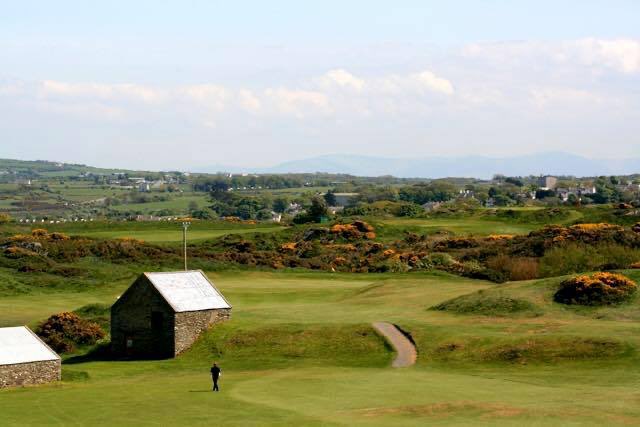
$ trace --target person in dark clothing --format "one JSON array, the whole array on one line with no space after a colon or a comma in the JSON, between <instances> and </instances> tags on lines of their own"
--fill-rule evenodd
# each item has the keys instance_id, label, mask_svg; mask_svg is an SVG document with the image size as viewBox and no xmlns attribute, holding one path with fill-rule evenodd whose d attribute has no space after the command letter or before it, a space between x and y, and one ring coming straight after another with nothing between
<instances>
[{"instance_id":1,"label":"person in dark clothing","mask_svg":"<svg viewBox=\"0 0 640 427\"><path fill-rule=\"evenodd\" d=\"M218 381L221 375L221 369L216 365L218 364L214 363L210 370L213 382L213 391L219 391Z\"/></svg>"}]
</instances>

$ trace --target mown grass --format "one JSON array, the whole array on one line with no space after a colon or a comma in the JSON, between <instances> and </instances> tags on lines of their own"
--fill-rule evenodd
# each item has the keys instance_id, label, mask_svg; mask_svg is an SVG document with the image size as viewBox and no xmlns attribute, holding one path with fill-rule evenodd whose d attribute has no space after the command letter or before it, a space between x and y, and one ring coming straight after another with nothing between
<instances>
[{"instance_id":1,"label":"mown grass","mask_svg":"<svg viewBox=\"0 0 640 427\"><path fill-rule=\"evenodd\" d=\"M59 384L1 391L2 423L8 425L243 425L563 425L623 425L640 423L637 386L640 379L637 349L640 344L640 326L635 322L599 318L600 309L584 310L553 303L550 297L561 278L496 285L442 274L411 274L357 275L302 272L235 272L214 272L210 276L234 306L232 321L212 329L190 350L175 360L124 362L68 360L63 366L64 381ZM89 303L110 304L130 280L118 279L103 287L88 281L86 290L75 286L41 293L7 295L0 299L0 319L19 319L31 324L59 310L73 310ZM412 333L420 352L417 366L396 370L388 366L392 353L370 327L371 321L384 320L396 323ZM480 290L501 304L501 298L528 301L540 311L533 317L505 311L460 314L428 308L468 294L477 299ZM215 359L223 367L222 393L210 393L208 366ZM638 300L609 311L628 315L639 309ZM100 315L103 307L83 308L86 315Z\"/></svg>"},{"instance_id":2,"label":"mown grass","mask_svg":"<svg viewBox=\"0 0 640 427\"><path fill-rule=\"evenodd\" d=\"M57 231L72 235L82 236L105 239L122 238L132 238L154 243L171 242L177 242L182 241L182 226L180 221L151 221L147 222L129 221L95 221L95 222L56 224L45 224L41 226L52 232ZM188 241L200 241L214 238L233 233L238 234L266 232L276 232L284 229L284 227L271 223L259 223L255 224L239 223L234 223L226 221L192 221L188 231ZM21 226L15 228L21 232L28 232L33 228L40 227L37 225L32 227Z\"/></svg>"}]
</instances>

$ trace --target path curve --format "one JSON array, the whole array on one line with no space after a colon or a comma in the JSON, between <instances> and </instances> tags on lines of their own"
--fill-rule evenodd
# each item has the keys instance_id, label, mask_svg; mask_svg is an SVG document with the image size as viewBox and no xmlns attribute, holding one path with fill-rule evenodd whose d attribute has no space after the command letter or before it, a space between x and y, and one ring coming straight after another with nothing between
<instances>
[{"instance_id":1,"label":"path curve","mask_svg":"<svg viewBox=\"0 0 640 427\"><path fill-rule=\"evenodd\" d=\"M386 322L374 322L372 325L392 346L396 350L397 354L396 358L392 363L392 367L396 368L407 367L415 364L417 357L417 351L415 346L397 327L390 323Z\"/></svg>"}]
</instances>

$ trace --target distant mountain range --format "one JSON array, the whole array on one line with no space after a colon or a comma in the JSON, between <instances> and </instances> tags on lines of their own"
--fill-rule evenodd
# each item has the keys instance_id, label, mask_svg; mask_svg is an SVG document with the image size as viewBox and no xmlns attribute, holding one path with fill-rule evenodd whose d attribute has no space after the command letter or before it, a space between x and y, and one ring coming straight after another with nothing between
<instances>
[{"instance_id":1,"label":"distant mountain range","mask_svg":"<svg viewBox=\"0 0 640 427\"><path fill-rule=\"evenodd\" d=\"M548 174L553 175L591 176L608 175L625 175L640 173L640 158L614 159L592 159L564 152L547 152L535 154L500 158L477 156L451 157L391 158L351 155L326 155L305 159L284 162L272 167L264 168L239 168L215 166L198 171L211 173L220 171L262 173L311 173L316 172L341 173L359 176L373 176L392 175L398 177L431 178L457 177L489 178L496 174L503 174L509 176L522 176Z\"/></svg>"}]
</instances>

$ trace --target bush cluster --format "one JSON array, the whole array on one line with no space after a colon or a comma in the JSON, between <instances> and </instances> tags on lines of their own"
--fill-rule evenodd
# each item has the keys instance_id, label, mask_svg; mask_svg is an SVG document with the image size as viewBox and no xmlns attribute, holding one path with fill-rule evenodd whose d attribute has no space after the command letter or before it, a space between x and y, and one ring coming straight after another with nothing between
<instances>
[{"instance_id":1,"label":"bush cluster","mask_svg":"<svg viewBox=\"0 0 640 427\"><path fill-rule=\"evenodd\" d=\"M71 312L63 312L51 316L36 329L36 333L55 351L59 353L64 353L73 352L77 345L93 345L99 340L105 337L105 333L98 324L84 319Z\"/></svg>"},{"instance_id":2,"label":"bush cluster","mask_svg":"<svg viewBox=\"0 0 640 427\"><path fill-rule=\"evenodd\" d=\"M592 275L593 276L583 275L579 276L563 281L554 296L554 301L565 304L573 304L593 306L617 304L628 300L637 290L637 286L635 282L628 278L620 274L600 272Z\"/></svg>"},{"instance_id":3,"label":"bush cluster","mask_svg":"<svg viewBox=\"0 0 640 427\"><path fill-rule=\"evenodd\" d=\"M363 239L361 238L372 240L376 238L376 234L374 232L374 227L367 223L363 221L356 220L350 224L336 224L330 228L331 233L348 240Z\"/></svg>"}]
</instances>

